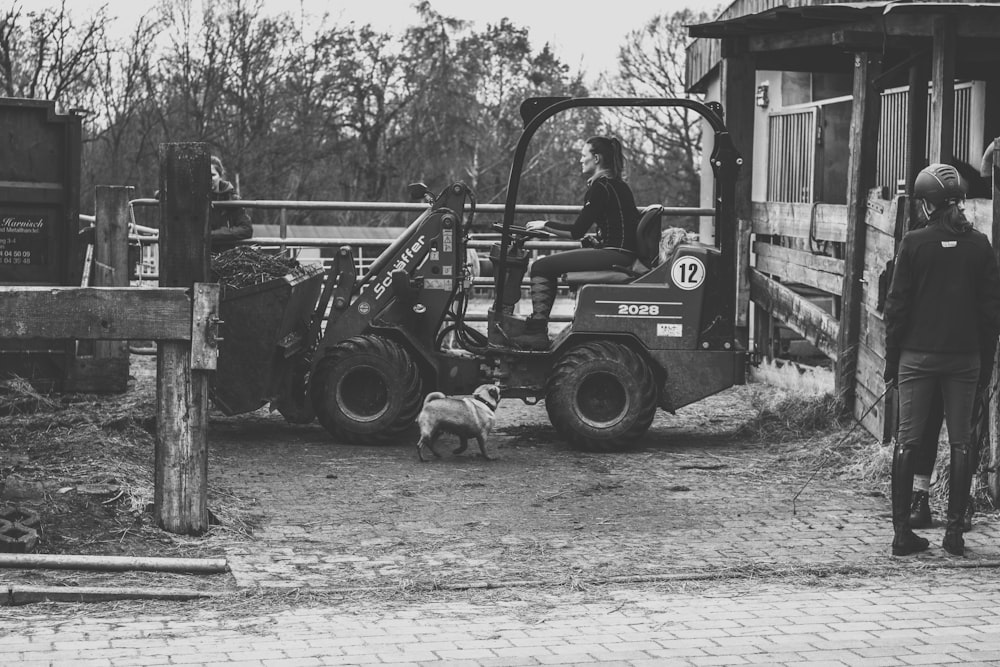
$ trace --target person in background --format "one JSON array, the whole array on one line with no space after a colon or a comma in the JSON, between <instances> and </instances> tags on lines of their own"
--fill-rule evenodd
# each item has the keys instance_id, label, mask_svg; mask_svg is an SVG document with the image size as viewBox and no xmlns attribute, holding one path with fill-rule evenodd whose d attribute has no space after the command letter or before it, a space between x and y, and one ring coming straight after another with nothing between
<instances>
[{"instance_id":1,"label":"person in background","mask_svg":"<svg viewBox=\"0 0 1000 667\"><path fill-rule=\"evenodd\" d=\"M534 260L530 272L530 289L533 311L526 321L524 334L512 338L513 343L527 349L544 350L549 348L548 319L556 297L558 276L567 272L609 270L617 266L629 265L634 261L637 248L636 231L640 215L632 191L622 178L624 166L622 145L619 139L599 136L588 139L583 145L580 160L582 174L587 178L588 188L584 197L583 209L574 222L564 223L541 220L531 221L526 224L527 229L547 231L559 237L581 240L584 248L554 253ZM597 229L596 237L586 236L594 225Z\"/></svg>"},{"instance_id":2,"label":"person in background","mask_svg":"<svg viewBox=\"0 0 1000 667\"><path fill-rule=\"evenodd\" d=\"M931 404L927 419L927 427L915 467L912 505L910 519L912 528L929 528L934 524L929 501L931 479L934 469L939 437L944 420L944 409L942 396L936 396ZM995 142L991 141L985 150L978 173L963 175L968 184L968 196L990 198L992 193L992 174L994 146ZM969 502L963 517L963 529L967 532L972 529L975 510L974 499L970 496ZM988 384L992 370L992 354L986 349L984 357L990 357L990 361L983 369L984 376L979 383L984 387ZM926 225L926 219L915 223L911 229L916 229ZM978 458L978 448L974 447L973 458ZM973 183L973 177L977 182Z\"/></svg>"},{"instance_id":3,"label":"person in background","mask_svg":"<svg viewBox=\"0 0 1000 667\"><path fill-rule=\"evenodd\" d=\"M240 240L251 238L253 234L252 223L250 218L244 208L218 207L212 206L210 213L211 245L213 253L231 248ZM225 169L220 159L213 155L211 159L211 175L212 181L211 196L212 202L240 200L240 198L233 185L225 179L226 175Z\"/></svg>"},{"instance_id":4,"label":"person in background","mask_svg":"<svg viewBox=\"0 0 1000 667\"><path fill-rule=\"evenodd\" d=\"M944 549L954 555L964 555L963 514L967 506L973 466L970 448L973 410L985 355L995 345L1000 328L1000 269L987 237L972 228L959 205L966 192L956 169L936 162L921 171L914 182L914 196L920 200L920 213L928 219L925 227L908 232L901 243L885 308L886 336L885 382L898 384L900 411L899 436L892 463L892 489L893 555L904 556L928 549L928 540L913 533L910 516L915 465L925 439L928 413L936 392L942 395L951 452L950 483Z\"/></svg>"}]
</instances>

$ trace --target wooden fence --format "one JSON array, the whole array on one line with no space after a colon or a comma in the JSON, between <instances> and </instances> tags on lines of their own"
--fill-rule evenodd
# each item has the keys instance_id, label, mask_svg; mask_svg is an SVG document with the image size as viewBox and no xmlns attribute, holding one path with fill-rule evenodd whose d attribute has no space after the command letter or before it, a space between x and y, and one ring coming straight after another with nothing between
<instances>
[{"instance_id":1,"label":"wooden fence","mask_svg":"<svg viewBox=\"0 0 1000 667\"><path fill-rule=\"evenodd\" d=\"M164 268L159 287L129 287L124 222L132 187L98 187L96 211L97 241L93 251L98 287L0 286L0 338L97 341L92 359L75 386L91 386L106 391L119 386L123 369L127 375L126 340L158 340L157 377L157 427L154 458L154 513L158 526L178 534L201 534L208 529L207 490L207 422L208 380L217 363L219 284L208 282L209 154L205 144L166 144L161 146L162 234L160 252Z\"/></svg>"},{"instance_id":2,"label":"wooden fence","mask_svg":"<svg viewBox=\"0 0 1000 667\"><path fill-rule=\"evenodd\" d=\"M842 352L838 347L843 307L841 296L846 262L844 256L848 222L848 205L754 202L752 212L753 258L749 271L750 299L759 309L754 331L758 349L768 349L770 341L771 318L799 334L836 363ZM865 248L861 291L862 299L852 412L868 431L885 442L892 438L895 427L895 404L893 400L880 400L885 392L883 377L885 350L885 329L882 311L884 297L888 289L887 265L895 256L901 238L908 226L909 199L904 195L886 197L879 188L868 193L864 228ZM994 190L994 200L974 199L965 202L966 215L975 226L992 240L1000 220L1000 192ZM997 465L1000 415L995 396L991 406L991 469ZM801 294L803 286L830 295L837 307L834 313L827 313ZM995 472L990 472L989 485L994 498L1000 497L999 480Z\"/></svg>"}]
</instances>

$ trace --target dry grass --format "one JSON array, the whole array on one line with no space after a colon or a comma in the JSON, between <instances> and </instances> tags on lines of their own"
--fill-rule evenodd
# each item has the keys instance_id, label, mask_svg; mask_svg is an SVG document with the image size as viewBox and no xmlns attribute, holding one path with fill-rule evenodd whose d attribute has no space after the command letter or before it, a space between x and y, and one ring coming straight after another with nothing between
<instances>
[{"instance_id":1,"label":"dry grass","mask_svg":"<svg viewBox=\"0 0 1000 667\"><path fill-rule=\"evenodd\" d=\"M191 538L172 535L156 527L152 512L155 445L155 413L152 392L135 392L113 397L65 394L56 398L40 395L25 381L5 382L0 407L17 406L17 411L8 410L0 436L0 478L6 478L8 488L16 481L44 489L43 498L23 501L42 511L44 524L50 526L41 549L48 552L102 553L124 551L139 555L201 555L219 552L219 540L247 540L254 529L250 501L215 483L209 485L208 505L214 524L206 536Z\"/></svg>"},{"instance_id":2,"label":"dry grass","mask_svg":"<svg viewBox=\"0 0 1000 667\"><path fill-rule=\"evenodd\" d=\"M35 390L28 381L16 375L7 380L0 381L0 416L8 416L35 412L40 409L54 409L57 405L45 396Z\"/></svg>"},{"instance_id":3,"label":"dry grass","mask_svg":"<svg viewBox=\"0 0 1000 667\"><path fill-rule=\"evenodd\" d=\"M842 407L832 394L805 396L777 391L772 388L756 385L750 395L750 404L756 412L755 416L737 431L737 435L763 442L780 443L798 441L851 426L851 419L844 415Z\"/></svg>"},{"instance_id":4,"label":"dry grass","mask_svg":"<svg viewBox=\"0 0 1000 667\"><path fill-rule=\"evenodd\" d=\"M830 474L857 481L888 496L891 483L892 445L883 443L872 436L851 417L844 414L834 396L830 394L812 396L776 391L770 387L756 387L750 395L750 402L757 414L737 432L740 436L771 444L788 444L796 449L788 456L804 464L820 466ZM950 448L945 436L939 442L931 490L932 501L941 507L946 506L949 489ZM985 473L981 472L973 479L972 489L978 507L996 509L988 494ZM982 472L988 465L988 451L982 451L979 468Z\"/></svg>"}]
</instances>

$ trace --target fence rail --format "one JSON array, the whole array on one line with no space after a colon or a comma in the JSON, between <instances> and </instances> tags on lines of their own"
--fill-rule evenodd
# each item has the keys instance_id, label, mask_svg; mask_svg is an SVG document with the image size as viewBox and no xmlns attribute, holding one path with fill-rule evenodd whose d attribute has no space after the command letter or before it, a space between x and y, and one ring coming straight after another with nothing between
<instances>
[{"instance_id":1,"label":"fence rail","mask_svg":"<svg viewBox=\"0 0 1000 667\"><path fill-rule=\"evenodd\" d=\"M358 273L361 277L380 252L388 246L392 239L355 238L331 236L326 238L288 236L286 225L281 224L279 236L254 237L239 243L283 250L290 248L338 248L348 244L359 251L355 259ZM423 203L272 200L239 200L212 202L212 207L269 210L318 210L423 213L429 206ZM138 225L132 215L129 229L129 240L140 246L139 279L151 281L158 278L156 245L158 241L158 230L153 227ZM515 205L515 212L522 214L577 215L583 208L578 205L531 205ZM716 211L712 208L663 206L663 215L667 217L714 216ZM529 241L524 245L529 250L546 252L578 248L580 243L572 241ZM491 233L472 233L468 246L475 250L488 250L500 235ZM129 201L129 211L134 207L157 207L161 202L154 198L139 198ZM504 204L480 204L476 206L476 213L503 213L506 208ZM477 278L473 283L483 287L492 286L492 279ZM338 226L321 227L336 235Z\"/></svg>"}]
</instances>

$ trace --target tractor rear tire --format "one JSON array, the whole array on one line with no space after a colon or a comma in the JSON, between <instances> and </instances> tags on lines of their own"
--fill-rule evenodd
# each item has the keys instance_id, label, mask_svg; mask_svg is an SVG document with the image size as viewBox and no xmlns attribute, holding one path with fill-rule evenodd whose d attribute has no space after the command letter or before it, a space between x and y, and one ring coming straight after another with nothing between
<instances>
[{"instance_id":1,"label":"tractor rear tire","mask_svg":"<svg viewBox=\"0 0 1000 667\"><path fill-rule=\"evenodd\" d=\"M588 342L571 349L556 361L547 385L545 403L550 420L557 432L576 449L595 452L625 450L647 431L655 415L658 403L656 383L648 361L634 351L620 344L607 342Z\"/></svg>"},{"instance_id":2,"label":"tractor rear tire","mask_svg":"<svg viewBox=\"0 0 1000 667\"><path fill-rule=\"evenodd\" d=\"M335 437L353 444L378 445L398 443L414 425L422 404L422 384L418 367L404 348L396 342L377 335L363 335L348 339L329 349L324 359L317 364L310 383L313 403L318 420Z\"/></svg>"}]
</instances>

